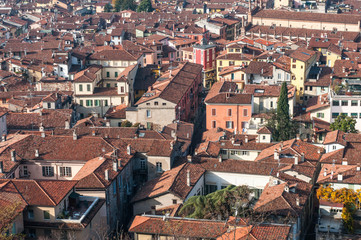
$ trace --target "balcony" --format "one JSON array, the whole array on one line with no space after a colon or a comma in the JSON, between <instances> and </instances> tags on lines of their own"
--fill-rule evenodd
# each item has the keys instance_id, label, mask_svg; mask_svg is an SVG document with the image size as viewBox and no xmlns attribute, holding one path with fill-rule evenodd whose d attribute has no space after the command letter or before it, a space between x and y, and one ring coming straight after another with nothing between
<instances>
[{"instance_id":1,"label":"balcony","mask_svg":"<svg viewBox=\"0 0 361 240\"><path fill-rule=\"evenodd\" d=\"M59 213L56 219L56 222L77 223L81 223L82 221L98 202L99 198L95 197L85 196L78 196L80 195L74 192L69 196L69 207L65 210Z\"/></svg>"}]
</instances>

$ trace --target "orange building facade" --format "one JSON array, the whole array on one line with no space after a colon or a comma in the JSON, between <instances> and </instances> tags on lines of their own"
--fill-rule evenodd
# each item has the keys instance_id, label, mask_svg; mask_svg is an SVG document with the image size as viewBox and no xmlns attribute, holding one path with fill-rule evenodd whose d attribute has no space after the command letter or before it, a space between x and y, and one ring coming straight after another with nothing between
<instances>
[{"instance_id":1,"label":"orange building facade","mask_svg":"<svg viewBox=\"0 0 361 240\"><path fill-rule=\"evenodd\" d=\"M245 129L248 128L248 124L251 118L252 114L252 102L248 104L243 103L239 104L206 104L206 126L208 130L214 128L218 128L226 129L230 131L236 131L241 132Z\"/></svg>"}]
</instances>

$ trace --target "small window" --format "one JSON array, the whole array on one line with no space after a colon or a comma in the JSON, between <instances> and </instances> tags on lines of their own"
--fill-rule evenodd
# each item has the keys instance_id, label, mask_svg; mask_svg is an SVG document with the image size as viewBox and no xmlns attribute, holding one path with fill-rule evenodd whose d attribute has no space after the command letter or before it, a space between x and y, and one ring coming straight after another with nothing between
<instances>
[{"instance_id":1,"label":"small window","mask_svg":"<svg viewBox=\"0 0 361 240\"><path fill-rule=\"evenodd\" d=\"M359 114L355 113L351 113L351 117L353 118L357 118L357 115Z\"/></svg>"},{"instance_id":2,"label":"small window","mask_svg":"<svg viewBox=\"0 0 361 240\"><path fill-rule=\"evenodd\" d=\"M233 128L233 121L226 121L226 128L231 129Z\"/></svg>"},{"instance_id":3,"label":"small window","mask_svg":"<svg viewBox=\"0 0 361 240\"><path fill-rule=\"evenodd\" d=\"M54 176L54 167L50 166L43 166L42 169L43 176L47 177L51 177Z\"/></svg>"},{"instance_id":4,"label":"small window","mask_svg":"<svg viewBox=\"0 0 361 240\"><path fill-rule=\"evenodd\" d=\"M116 79L118 76L118 72L115 72L114 74Z\"/></svg>"},{"instance_id":5,"label":"small window","mask_svg":"<svg viewBox=\"0 0 361 240\"><path fill-rule=\"evenodd\" d=\"M157 162L156 165L156 171L159 173L163 172L162 165L162 163L161 162Z\"/></svg>"},{"instance_id":6,"label":"small window","mask_svg":"<svg viewBox=\"0 0 361 240\"><path fill-rule=\"evenodd\" d=\"M100 106L100 100L94 100L94 105L96 106Z\"/></svg>"},{"instance_id":7,"label":"small window","mask_svg":"<svg viewBox=\"0 0 361 240\"><path fill-rule=\"evenodd\" d=\"M124 86L121 86L121 93L124 93Z\"/></svg>"},{"instance_id":8,"label":"small window","mask_svg":"<svg viewBox=\"0 0 361 240\"><path fill-rule=\"evenodd\" d=\"M228 116L232 116L232 109L228 109Z\"/></svg>"},{"instance_id":9,"label":"small window","mask_svg":"<svg viewBox=\"0 0 361 240\"><path fill-rule=\"evenodd\" d=\"M173 204L177 204L177 200L175 199L172 200Z\"/></svg>"},{"instance_id":10,"label":"small window","mask_svg":"<svg viewBox=\"0 0 361 240\"><path fill-rule=\"evenodd\" d=\"M28 212L28 219L34 219L34 213L33 209L29 209Z\"/></svg>"},{"instance_id":11,"label":"small window","mask_svg":"<svg viewBox=\"0 0 361 240\"><path fill-rule=\"evenodd\" d=\"M89 84L87 84L87 91L91 91L91 85Z\"/></svg>"},{"instance_id":12,"label":"small window","mask_svg":"<svg viewBox=\"0 0 361 240\"><path fill-rule=\"evenodd\" d=\"M216 109L212 109L212 116L216 116Z\"/></svg>"},{"instance_id":13,"label":"small window","mask_svg":"<svg viewBox=\"0 0 361 240\"><path fill-rule=\"evenodd\" d=\"M86 106L91 107L89 106L93 106L93 100L86 100Z\"/></svg>"},{"instance_id":14,"label":"small window","mask_svg":"<svg viewBox=\"0 0 361 240\"><path fill-rule=\"evenodd\" d=\"M158 103L157 101L153 103L155 104L153 105L156 105L157 107Z\"/></svg>"},{"instance_id":15,"label":"small window","mask_svg":"<svg viewBox=\"0 0 361 240\"><path fill-rule=\"evenodd\" d=\"M339 115L339 113L332 113L332 118L334 119L338 117ZM360 113L360 115L361 115L361 114Z\"/></svg>"},{"instance_id":16,"label":"small window","mask_svg":"<svg viewBox=\"0 0 361 240\"><path fill-rule=\"evenodd\" d=\"M333 106L339 106L339 100L333 100L332 103Z\"/></svg>"},{"instance_id":17,"label":"small window","mask_svg":"<svg viewBox=\"0 0 361 240\"><path fill-rule=\"evenodd\" d=\"M351 106L358 106L358 100L352 100L351 102Z\"/></svg>"},{"instance_id":18,"label":"small window","mask_svg":"<svg viewBox=\"0 0 361 240\"><path fill-rule=\"evenodd\" d=\"M71 167L60 167L60 176L63 177L70 177L72 176Z\"/></svg>"},{"instance_id":19,"label":"small window","mask_svg":"<svg viewBox=\"0 0 361 240\"><path fill-rule=\"evenodd\" d=\"M50 215L49 211L45 210L47 211L43 211L44 220L49 220L50 219Z\"/></svg>"},{"instance_id":20,"label":"small window","mask_svg":"<svg viewBox=\"0 0 361 240\"><path fill-rule=\"evenodd\" d=\"M145 170L146 168L146 160L144 159L140 159L140 168L141 170Z\"/></svg>"},{"instance_id":21,"label":"small window","mask_svg":"<svg viewBox=\"0 0 361 240\"><path fill-rule=\"evenodd\" d=\"M246 117L248 116L248 109L244 109L243 112L243 116Z\"/></svg>"},{"instance_id":22,"label":"small window","mask_svg":"<svg viewBox=\"0 0 361 240\"><path fill-rule=\"evenodd\" d=\"M212 128L216 128L216 121L212 121Z\"/></svg>"},{"instance_id":23,"label":"small window","mask_svg":"<svg viewBox=\"0 0 361 240\"><path fill-rule=\"evenodd\" d=\"M166 106L166 103L162 103L163 106Z\"/></svg>"},{"instance_id":24,"label":"small window","mask_svg":"<svg viewBox=\"0 0 361 240\"><path fill-rule=\"evenodd\" d=\"M317 113L317 118L324 118L324 113Z\"/></svg>"},{"instance_id":25,"label":"small window","mask_svg":"<svg viewBox=\"0 0 361 240\"><path fill-rule=\"evenodd\" d=\"M151 104L149 102L145 104L148 106Z\"/></svg>"},{"instance_id":26,"label":"small window","mask_svg":"<svg viewBox=\"0 0 361 240\"><path fill-rule=\"evenodd\" d=\"M110 78L108 77L110 77L110 72L106 72L106 77Z\"/></svg>"},{"instance_id":27,"label":"small window","mask_svg":"<svg viewBox=\"0 0 361 240\"><path fill-rule=\"evenodd\" d=\"M146 110L146 114L147 118L150 118L151 116L151 110Z\"/></svg>"},{"instance_id":28,"label":"small window","mask_svg":"<svg viewBox=\"0 0 361 240\"><path fill-rule=\"evenodd\" d=\"M341 103L342 106L348 106L348 100L342 100Z\"/></svg>"},{"instance_id":29,"label":"small window","mask_svg":"<svg viewBox=\"0 0 361 240\"><path fill-rule=\"evenodd\" d=\"M79 91L82 92L83 90L83 85L81 83L79 86Z\"/></svg>"},{"instance_id":30,"label":"small window","mask_svg":"<svg viewBox=\"0 0 361 240\"><path fill-rule=\"evenodd\" d=\"M51 109L51 103L47 103L47 108L50 109Z\"/></svg>"}]
</instances>

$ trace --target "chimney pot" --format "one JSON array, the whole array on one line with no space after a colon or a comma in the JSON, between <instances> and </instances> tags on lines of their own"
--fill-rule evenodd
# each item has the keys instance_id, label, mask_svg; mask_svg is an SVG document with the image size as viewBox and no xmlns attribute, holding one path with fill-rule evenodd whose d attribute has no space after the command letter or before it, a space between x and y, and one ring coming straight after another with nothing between
<instances>
[{"instance_id":1,"label":"chimney pot","mask_svg":"<svg viewBox=\"0 0 361 240\"><path fill-rule=\"evenodd\" d=\"M298 165L299 160L299 156L297 154L295 157L294 164L297 165Z\"/></svg>"},{"instance_id":2,"label":"chimney pot","mask_svg":"<svg viewBox=\"0 0 361 240\"><path fill-rule=\"evenodd\" d=\"M65 129L70 129L70 124L68 120L66 120L65 123Z\"/></svg>"},{"instance_id":3,"label":"chimney pot","mask_svg":"<svg viewBox=\"0 0 361 240\"><path fill-rule=\"evenodd\" d=\"M129 143L127 146L127 154L130 155L131 155L131 146Z\"/></svg>"},{"instance_id":4,"label":"chimney pot","mask_svg":"<svg viewBox=\"0 0 361 240\"><path fill-rule=\"evenodd\" d=\"M338 181L343 181L343 175L342 174L338 174Z\"/></svg>"},{"instance_id":5,"label":"chimney pot","mask_svg":"<svg viewBox=\"0 0 361 240\"><path fill-rule=\"evenodd\" d=\"M15 162L16 160L16 150L12 149L14 150L11 150L11 161Z\"/></svg>"},{"instance_id":6,"label":"chimney pot","mask_svg":"<svg viewBox=\"0 0 361 240\"><path fill-rule=\"evenodd\" d=\"M187 156L187 161L190 162L192 162L192 156L190 155Z\"/></svg>"},{"instance_id":7,"label":"chimney pot","mask_svg":"<svg viewBox=\"0 0 361 240\"><path fill-rule=\"evenodd\" d=\"M187 186L189 186L190 188L191 185L190 172L189 168L187 171Z\"/></svg>"},{"instance_id":8,"label":"chimney pot","mask_svg":"<svg viewBox=\"0 0 361 240\"><path fill-rule=\"evenodd\" d=\"M37 149L35 149L35 157L39 157L39 150Z\"/></svg>"},{"instance_id":9,"label":"chimney pot","mask_svg":"<svg viewBox=\"0 0 361 240\"><path fill-rule=\"evenodd\" d=\"M73 140L77 140L77 135L75 131L73 133Z\"/></svg>"}]
</instances>

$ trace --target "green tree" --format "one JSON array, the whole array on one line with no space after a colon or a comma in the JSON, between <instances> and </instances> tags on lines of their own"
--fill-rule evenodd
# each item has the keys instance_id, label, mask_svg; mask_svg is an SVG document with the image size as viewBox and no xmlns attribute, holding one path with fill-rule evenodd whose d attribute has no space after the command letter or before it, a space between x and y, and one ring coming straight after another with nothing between
<instances>
[{"instance_id":1,"label":"green tree","mask_svg":"<svg viewBox=\"0 0 361 240\"><path fill-rule=\"evenodd\" d=\"M230 216L234 215L236 210L248 210L249 197L252 191L246 186L236 186L230 185L223 189L216 191L205 196L194 196L188 199L180 210L179 214L183 217L195 218L200 219L226 219Z\"/></svg>"},{"instance_id":2,"label":"green tree","mask_svg":"<svg viewBox=\"0 0 361 240\"><path fill-rule=\"evenodd\" d=\"M111 4L109 3L107 3L104 8L104 12L111 12L111 11L113 8Z\"/></svg>"},{"instance_id":3,"label":"green tree","mask_svg":"<svg viewBox=\"0 0 361 240\"><path fill-rule=\"evenodd\" d=\"M122 10L122 8L123 0L116 0L115 3L114 7L116 12L118 12Z\"/></svg>"},{"instance_id":4,"label":"green tree","mask_svg":"<svg viewBox=\"0 0 361 240\"><path fill-rule=\"evenodd\" d=\"M132 125L132 123L130 121L126 120L125 120L121 122L121 127L131 127Z\"/></svg>"},{"instance_id":5,"label":"green tree","mask_svg":"<svg viewBox=\"0 0 361 240\"><path fill-rule=\"evenodd\" d=\"M150 0L142 0L139 5L137 9L137 12L152 12L153 10L152 5Z\"/></svg>"},{"instance_id":6,"label":"green tree","mask_svg":"<svg viewBox=\"0 0 361 240\"><path fill-rule=\"evenodd\" d=\"M134 0L123 0L122 4L121 6L122 10L131 10L135 11L137 7L137 5L136 5Z\"/></svg>"},{"instance_id":7,"label":"green tree","mask_svg":"<svg viewBox=\"0 0 361 240\"><path fill-rule=\"evenodd\" d=\"M297 132L297 126L296 122L291 119L289 112L288 94L288 90L286 82L283 82L280 94L277 105L277 110L275 114L269 119L267 125L272 131L272 136L275 141L283 141L288 140L294 138Z\"/></svg>"},{"instance_id":8,"label":"green tree","mask_svg":"<svg viewBox=\"0 0 361 240\"><path fill-rule=\"evenodd\" d=\"M330 125L331 130L340 130L349 133L357 133L357 131L355 128L356 120L348 116L341 114L336 118L335 122Z\"/></svg>"}]
</instances>

